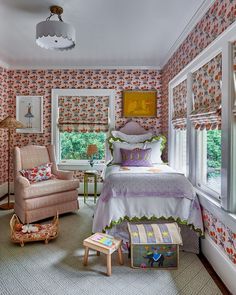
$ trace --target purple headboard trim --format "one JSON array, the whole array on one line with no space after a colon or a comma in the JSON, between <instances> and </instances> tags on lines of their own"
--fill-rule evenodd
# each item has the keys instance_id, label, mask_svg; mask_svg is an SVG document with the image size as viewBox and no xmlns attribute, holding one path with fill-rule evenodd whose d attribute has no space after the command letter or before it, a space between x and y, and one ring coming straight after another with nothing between
<instances>
[{"instance_id":1,"label":"purple headboard trim","mask_svg":"<svg viewBox=\"0 0 236 295\"><path fill-rule=\"evenodd\" d=\"M149 132L153 132L152 131L144 129L145 128L141 127L139 123L135 121L131 121L133 120L129 121L123 126L123 127L119 129L119 131L128 135L137 135L144 134Z\"/></svg>"}]
</instances>

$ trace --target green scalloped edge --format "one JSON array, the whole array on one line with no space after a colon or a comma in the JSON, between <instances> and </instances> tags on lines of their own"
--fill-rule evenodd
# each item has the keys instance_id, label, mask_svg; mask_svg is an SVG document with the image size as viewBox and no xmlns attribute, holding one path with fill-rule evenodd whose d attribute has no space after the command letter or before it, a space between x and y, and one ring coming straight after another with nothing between
<instances>
[{"instance_id":1,"label":"green scalloped edge","mask_svg":"<svg viewBox=\"0 0 236 295\"><path fill-rule=\"evenodd\" d=\"M165 136L163 135L157 135L159 136L154 136L147 140L138 143L143 143L150 142L150 143L154 141L161 140L161 151L163 151L165 147L167 140ZM123 142L128 143L127 141L123 140L122 139L118 137L110 136L107 140L109 149L111 153L112 157L113 157L113 152L112 143L115 142ZM113 165L115 164L112 164L113 159L106 165L108 166Z\"/></svg>"},{"instance_id":2,"label":"green scalloped edge","mask_svg":"<svg viewBox=\"0 0 236 295\"><path fill-rule=\"evenodd\" d=\"M112 220L109 225L108 225L104 228L102 232L106 233L106 230L111 229L113 226L118 225L125 221L130 222L150 221L156 221L161 220L174 221L180 224L189 226L190 228L191 229L198 233L200 237L204 237L204 232L199 228L197 228L193 225L195 224L190 224L186 221L188 220L181 220L178 216L178 218L171 217L173 216L166 218L168 217L160 216L162 217L157 217L153 215L153 216L149 218L145 216L141 217L142 218L136 217L137 216L131 218L128 216L121 217L119 220Z\"/></svg>"}]
</instances>

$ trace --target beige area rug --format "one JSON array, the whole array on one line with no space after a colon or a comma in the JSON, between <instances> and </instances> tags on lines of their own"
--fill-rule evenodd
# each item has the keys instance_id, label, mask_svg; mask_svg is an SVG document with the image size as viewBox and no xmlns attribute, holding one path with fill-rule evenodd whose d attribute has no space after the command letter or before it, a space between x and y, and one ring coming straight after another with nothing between
<instances>
[{"instance_id":1,"label":"beige area rug","mask_svg":"<svg viewBox=\"0 0 236 295\"><path fill-rule=\"evenodd\" d=\"M157 294L202 294L213 295L222 294L198 258L195 254L185 253L180 253L180 265L178 270L151 270L131 269L129 259L125 253L125 266L119 266L116 253L113 254L112 261L112 276L108 277L104 274L106 271L106 258L101 254L100 258L93 252L89 258L89 263L87 267L83 267L82 260L84 251L82 245L83 239L89 236L91 232L92 218L94 209L93 200L89 200L87 205L83 205L83 200L79 199L81 208L76 214L67 214L60 217L60 230L58 238L47 245L41 242L29 243L22 248L18 245L11 243L9 239L9 222L13 212L11 211L0 211L0 295L13 294L21 295L34 294L53 294L57 295L72 294L108 294L112 295L119 294L148 294L152 295Z\"/></svg>"}]
</instances>

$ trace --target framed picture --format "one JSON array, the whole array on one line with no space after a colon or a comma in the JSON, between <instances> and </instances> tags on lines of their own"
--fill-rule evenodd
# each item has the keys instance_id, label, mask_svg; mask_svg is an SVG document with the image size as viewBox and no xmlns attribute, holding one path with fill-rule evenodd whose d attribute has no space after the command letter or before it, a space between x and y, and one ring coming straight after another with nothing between
<instances>
[{"instance_id":1,"label":"framed picture","mask_svg":"<svg viewBox=\"0 0 236 295\"><path fill-rule=\"evenodd\" d=\"M17 129L16 131L19 133L43 133L43 96L17 96L16 99L16 119L24 124L27 127L24 129Z\"/></svg>"},{"instance_id":2,"label":"framed picture","mask_svg":"<svg viewBox=\"0 0 236 295\"><path fill-rule=\"evenodd\" d=\"M155 90L151 91L134 91L130 90L132 91L123 91L123 116L126 117L156 117L157 113L157 93Z\"/></svg>"}]
</instances>

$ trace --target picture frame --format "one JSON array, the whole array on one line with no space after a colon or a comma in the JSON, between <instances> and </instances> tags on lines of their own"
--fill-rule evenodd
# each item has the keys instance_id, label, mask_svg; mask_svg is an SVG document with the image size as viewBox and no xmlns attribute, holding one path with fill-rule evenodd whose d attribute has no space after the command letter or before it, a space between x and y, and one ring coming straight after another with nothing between
<instances>
[{"instance_id":1,"label":"picture frame","mask_svg":"<svg viewBox=\"0 0 236 295\"><path fill-rule=\"evenodd\" d=\"M155 90L130 90L126 91L127 90L123 91L123 117L131 118L136 117L156 117L157 115L157 91Z\"/></svg>"},{"instance_id":2,"label":"picture frame","mask_svg":"<svg viewBox=\"0 0 236 295\"><path fill-rule=\"evenodd\" d=\"M26 126L26 128L20 129L16 129L16 132L21 133L43 133L43 96L16 96L16 119L21 122Z\"/></svg>"}]
</instances>

